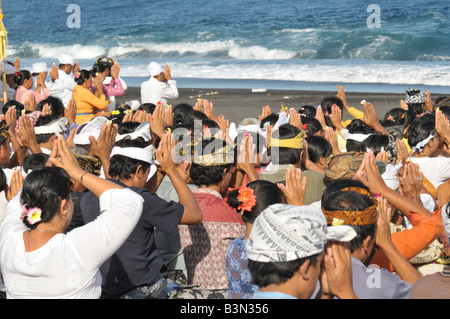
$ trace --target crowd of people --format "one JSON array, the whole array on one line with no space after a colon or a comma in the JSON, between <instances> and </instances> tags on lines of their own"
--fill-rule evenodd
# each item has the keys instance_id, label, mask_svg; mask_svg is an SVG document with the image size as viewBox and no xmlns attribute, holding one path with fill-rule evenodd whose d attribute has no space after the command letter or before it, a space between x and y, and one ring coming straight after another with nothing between
<instances>
[{"instance_id":1,"label":"crowd of people","mask_svg":"<svg viewBox=\"0 0 450 319\"><path fill-rule=\"evenodd\" d=\"M335 96L323 98L320 105L300 105L296 108L275 110L266 105L253 117L234 124L215 110L211 101L199 99L196 103L169 104L179 95L169 67L151 61L148 67L149 79L141 85L141 100L118 104L115 98L128 90L117 61L107 57L98 58L90 69L82 69L72 56L62 54L49 70L45 63L36 63L31 71L20 69L20 59L3 65L7 97L0 116L0 290L2 298L231 299L286 299L333 298L402 299L450 297L450 122L450 97L440 96L432 99L430 93L408 88L399 107L380 115L369 101L361 101L361 110L348 104L344 89L339 87ZM351 119L344 121L346 112Z\"/></svg>"}]
</instances>

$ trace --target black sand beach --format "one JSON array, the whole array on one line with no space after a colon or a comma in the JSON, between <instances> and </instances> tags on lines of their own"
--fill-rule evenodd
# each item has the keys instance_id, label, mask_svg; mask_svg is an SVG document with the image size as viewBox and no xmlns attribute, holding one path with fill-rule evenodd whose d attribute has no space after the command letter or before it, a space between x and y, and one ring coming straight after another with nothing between
<instances>
[{"instance_id":1,"label":"black sand beach","mask_svg":"<svg viewBox=\"0 0 450 319\"><path fill-rule=\"evenodd\" d=\"M282 105L289 108L293 107L297 109L306 104L310 104L314 106L318 106L323 98L336 95L338 91L332 92L293 90L267 90L264 92L253 92L249 89L195 89L179 88L179 99L170 100L169 103L173 105L184 102L194 105L198 98L207 99L213 103L216 115L222 114L229 120L237 123L243 119L249 117L257 117L265 105L269 105L274 113L279 111ZM382 118L386 112L392 108L400 106L400 100L405 97L403 92L398 94L378 93L357 93L347 92L346 95L349 105L361 110L363 109L360 101L365 100L373 104L379 117ZM134 87L129 87L124 95L116 98L118 103L123 103L127 101L134 100L140 101L140 88ZM344 119L351 119L350 114L344 113ZM432 96L433 100L438 96Z\"/></svg>"}]
</instances>

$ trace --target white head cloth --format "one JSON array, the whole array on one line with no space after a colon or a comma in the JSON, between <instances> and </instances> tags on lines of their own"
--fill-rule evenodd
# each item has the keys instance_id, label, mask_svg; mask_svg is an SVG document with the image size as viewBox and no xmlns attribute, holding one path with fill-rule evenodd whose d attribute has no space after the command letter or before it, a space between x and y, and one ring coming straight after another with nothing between
<instances>
[{"instance_id":1,"label":"white head cloth","mask_svg":"<svg viewBox=\"0 0 450 319\"><path fill-rule=\"evenodd\" d=\"M92 136L96 139L98 139L103 125L107 124L108 119L103 116L97 116L85 124L79 126L73 138L73 142L78 145L86 145L90 144L89 137Z\"/></svg>"},{"instance_id":2,"label":"white head cloth","mask_svg":"<svg viewBox=\"0 0 450 319\"><path fill-rule=\"evenodd\" d=\"M399 188L399 184L398 177L397 175L402 166L402 162L400 162L394 165L390 163L386 165L386 169L384 173L381 176L383 179L386 185L393 190L397 190Z\"/></svg>"},{"instance_id":3,"label":"white head cloth","mask_svg":"<svg viewBox=\"0 0 450 319\"><path fill-rule=\"evenodd\" d=\"M67 54L61 54L58 59L60 64L69 64L73 66L75 65L75 62L73 57Z\"/></svg>"},{"instance_id":4,"label":"white head cloth","mask_svg":"<svg viewBox=\"0 0 450 319\"><path fill-rule=\"evenodd\" d=\"M150 145L144 148L134 147L123 147L114 146L111 152L110 156L111 158L116 155L120 155L134 159L146 162L150 164L154 164L153 155L153 147L154 146Z\"/></svg>"},{"instance_id":5,"label":"white head cloth","mask_svg":"<svg viewBox=\"0 0 450 319\"><path fill-rule=\"evenodd\" d=\"M34 63L32 66L32 73L35 73L48 72L48 68L46 63L44 62L40 62L38 63Z\"/></svg>"},{"instance_id":6,"label":"white head cloth","mask_svg":"<svg viewBox=\"0 0 450 319\"><path fill-rule=\"evenodd\" d=\"M163 68L162 67L159 63L155 62L151 62L148 66L147 69L149 76L155 76L163 72Z\"/></svg>"},{"instance_id":7,"label":"white head cloth","mask_svg":"<svg viewBox=\"0 0 450 319\"><path fill-rule=\"evenodd\" d=\"M349 226L344 225L327 227L327 221L323 213L320 208L313 206L296 206L285 204L274 204L265 209L258 217L255 221L248 241L246 245L248 258L255 261L264 262L283 262L290 261L314 255L323 251L328 240L345 241L349 241L356 236L356 232Z\"/></svg>"},{"instance_id":8,"label":"white head cloth","mask_svg":"<svg viewBox=\"0 0 450 319\"><path fill-rule=\"evenodd\" d=\"M12 65L8 63L4 62L0 62L0 72L5 72L5 75L9 75L14 74L17 72L17 69Z\"/></svg>"},{"instance_id":9,"label":"white head cloth","mask_svg":"<svg viewBox=\"0 0 450 319\"><path fill-rule=\"evenodd\" d=\"M64 117L59 119L58 119L51 122L45 125L37 126L34 129L36 135L45 134L55 134L64 133L67 129L68 119Z\"/></svg>"},{"instance_id":10,"label":"white head cloth","mask_svg":"<svg viewBox=\"0 0 450 319\"><path fill-rule=\"evenodd\" d=\"M352 134L353 133L348 133L346 139L347 140L349 139L354 140L359 142L363 142L365 140L370 136L373 134L362 134L358 133Z\"/></svg>"},{"instance_id":11,"label":"white head cloth","mask_svg":"<svg viewBox=\"0 0 450 319\"><path fill-rule=\"evenodd\" d=\"M124 134L117 134L116 137L116 142L128 137L133 140L134 139L141 137L147 142L151 140L150 123L147 121L138 126L134 131L135 132Z\"/></svg>"},{"instance_id":12,"label":"white head cloth","mask_svg":"<svg viewBox=\"0 0 450 319\"><path fill-rule=\"evenodd\" d=\"M435 133L433 133L428 136L428 137L417 144L415 146L411 147L411 149L413 152L417 151L421 152L431 139L435 137Z\"/></svg>"}]
</instances>

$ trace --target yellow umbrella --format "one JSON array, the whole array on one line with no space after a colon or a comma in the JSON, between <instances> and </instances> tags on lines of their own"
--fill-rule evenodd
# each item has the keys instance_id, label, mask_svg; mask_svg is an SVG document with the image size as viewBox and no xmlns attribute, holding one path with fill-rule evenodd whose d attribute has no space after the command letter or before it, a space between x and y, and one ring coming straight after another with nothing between
<instances>
[{"instance_id":1,"label":"yellow umbrella","mask_svg":"<svg viewBox=\"0 0 450 319\"><path fill-rule=\"evenodd\" d=\"M3 22L3 12L1 6L1 0L0 2L0 59L3 60L6 58L7 42L7 33L8 33L5 28Z\"/></svg>"},{"instance_id":2,"label":"yellow umbrella","mask_svg":"<svg viewBox=\"0 0 450 319\"><path fill-rule=\"evenodd\" d=\"M4 26L3 21L3 12L1 6L1 0L0 2L0 57L1 61L4 61L6 57L7 43L7 32ZM4 104L7 102L6 81L6 76L4 72L2 73L3 91L3 98L0 99L1 102L2 100Z\"/></svg>"}]
</instances>

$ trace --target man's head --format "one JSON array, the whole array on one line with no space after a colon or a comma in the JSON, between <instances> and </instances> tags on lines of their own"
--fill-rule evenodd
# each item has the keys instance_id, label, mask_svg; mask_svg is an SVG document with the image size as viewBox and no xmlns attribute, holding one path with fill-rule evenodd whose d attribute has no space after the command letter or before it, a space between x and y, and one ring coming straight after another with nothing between
<instances>
[{"instance_id":1,"label":"man's head","mask_svg":"<svg viewBox=\"0 0 450 319\"><path fill-rule=\"evenodd\" d=\"M274 132L270 140L270 154L272 163L277 164L290 164L299 167L301 166L303 147L304 149L304 136L303 131L292 125L288 124L284 124L279 127L279 129Z\"/></svg>"},{"instance_id":2,"label":"man's head","mask_svg":"<svg viewBox=\"0 0 450 319\"><path fill-rule=\"evenodd\" d=\"M59 69L63 71L67 74L69 74L72 72L75 65L75 61L73 57L69 55L65 54L61 54L59 57Z\"/></svg>"},{"instance_id":3,"label":"man's head","mask_svg":"<svg viewBox=\"0 0 450 319\"><path fill-rule=\"evenodd\" d=\"M358 235L350 243L350 251L357 254L357 258L364 262L371 257L375 236L377 217L377 202L374 197L363 184L357 181L349 179L343 179L330 184L323 193L321 203L323 212L329 225L337 223L350 226L355 230Z\"/></svg>"},{"instance_id":4,"label":"man's head","mask_svg":"<svg viewBox=\"0 0 450 319\"><path fill-rule=\"evenodd\" d=\"M153 77L162 82L164 82L165 79L164 74L164 70L160 64L156 62L152 62L148 65L147 70L150 77Z\"/></svg>"},{"instance_id":5,"label":"man's head","mask_svg":"<svg viewBox=\"0 0 450 319\"><path fill-rule=\"evenodd\" d=\"M328 240L343 241L348 241L355 237L356 233L349 227L344 226L334 227L327 227L327 220L319 208L312 206L296 206L285 204L274 204L265 209L255 220L246 246L249 263L249 268L252 275L252 281L261 288L271 285L281 285L291 280L299 270L303 276L309 276L310 280L306 284L306 297L311 296L314 291L320 271L320 259L325 248Z\"/></svg>"}]
</instances>

